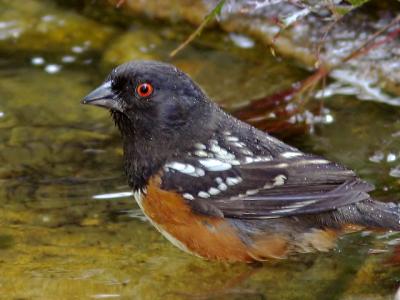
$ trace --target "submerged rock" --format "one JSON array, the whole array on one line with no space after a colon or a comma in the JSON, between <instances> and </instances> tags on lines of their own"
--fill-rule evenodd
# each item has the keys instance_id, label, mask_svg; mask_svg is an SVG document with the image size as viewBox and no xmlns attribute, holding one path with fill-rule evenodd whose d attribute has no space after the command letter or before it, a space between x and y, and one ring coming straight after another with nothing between
<instances>
[{"instance_id":1,"label":"submerged rock","mask_svg":"<svg viewBox=\"0 0 400 300\"><path fill-rule=\"evenodd\" d=\"M121 35L113 41L113 42L104 53L103 58L103 62L108 66L115 66L131 60L153 60L160 59L160 55L157 51L163 41L160 35L153 31L141 29L141 30L129 31Z\"/></svg>"},{"instance_id":2,"label":"submerged rock","mask_svg":"<svg viewBox=\"0 0 400 300\"><path fill-rule=\"evenodd\" d=\"M0 52L13 52L18 51L31 52L35 51L42 52L52 52L72 50L75 52L81 52L85 50L98 50L102 48L115 32L114 28L86 18L76 13L58 9L52 2L48 1L27 0L22 2L9 0L0 0Z\"/></svg>"}]
</instances>

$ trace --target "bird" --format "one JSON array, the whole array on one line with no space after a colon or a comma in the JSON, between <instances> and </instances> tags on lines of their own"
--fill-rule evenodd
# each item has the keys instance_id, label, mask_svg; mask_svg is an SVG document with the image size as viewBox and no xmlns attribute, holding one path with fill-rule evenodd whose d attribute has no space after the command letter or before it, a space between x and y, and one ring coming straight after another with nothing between
<instances>
[{"instance_id":1,"label":"bird","mask_svg":"<svg viewBox=\"0 0 400 300\"><path fill-rule=\"evenodd\" d=\"M204 91L186 74L171 64L155 61L138 61L125 63L113 69L102 84L87 95L81 102L108 109L122 137L124 170L136 202L150 222L171 243L186 252L210 260L255 263L266 260L283 259L295 254L319 251L328 251L334 247L339 236L346 233L364 229L400 230L400 210L398 204L380 202L371 198L369 193L374 189L373 185L361 179L351 170L317 155L305 153L254 127L231 116L210 99Z\"/></svg>"}]
</instances>

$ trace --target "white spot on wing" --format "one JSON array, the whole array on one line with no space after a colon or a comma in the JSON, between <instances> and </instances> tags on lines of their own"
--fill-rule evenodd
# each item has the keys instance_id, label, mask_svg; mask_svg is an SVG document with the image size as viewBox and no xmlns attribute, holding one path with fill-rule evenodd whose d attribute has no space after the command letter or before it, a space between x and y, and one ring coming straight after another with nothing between
<instances>
[{"instance_id":1,"label":"white spot on wing","mask_svg":"<svg viewBox=\"0 0 400 300\"><path fill-rule=\"evenodd\" d=\"M286 179L288 178L284 175L282 174L277 176L272 180L274 181L273 185L275 186L279 186L284 184Z\"/></svg>"},{"instance_id":2,"label":"white spot on wing","mask_svg":"<svg viewBox=\"0 0 400 300\"><path fill-rule=\"evenodd\" d=\"M286 163L281 163L279 164L270 166L273 167L280 168L284 168L288 167L288 164Z\"/></svg>"},{"instance_id":3,"label":"white spot on wing","mask_svg":"<svg viewBox=\"0 0 400 300\"><path fill-rule=\"evenodd\" d=\"M246 192L246 195L254 195L258 193L259 191L259 189L255 189L251 190L247 190Z\"/></svg>"},{"instance_id":4,"label":"white spot on wing","mask_svg":"<svg viewBox=\"0 0 400 300\"><path fill-rule=\"evenodd\" d=\"M253 152L247 149L243 149L241 152L245 155L253 156L254 155Z\"/></svg>"},{"instance_id":5,"label":"white spot on wing","mask_svg":"<svg viewBox=\"0 0 400 300\"><path fill-rule=\"evenodd\" d=\"M303 205L296 204L296 205L283 206L282 209L278 209L278 210L271 211L272 214L279 215L279 214L292 212L298 210L299 208L305 206ZM262 218L265 219L274 218L278 216L266 216ZM306 201L309 202L316 202L314 201ZM307 203L310 204L312 203Z\"/></svg>"},{"instance_id":6,"label":"white spot on wing","mask_svg":"<svg viewBox=\"0 0 400 300\"><path fill-rule=\"evenodd\" d=\"M203 144L201 143L197 143L193 146L197 149L200 150L205 150L206 148L207 147Z\"/></svg>"},{"instance_id":7,"label":"white spot on wing","mask_svg":"<svg viewBox=\"0 0 400 300\"><path fill-rule=\"evenodd\" d=\"M239 148L242 148L246 146L243 142L234 142L233 145Z\"/></svg>"},{"instance_id":8,"label":"white spot on wing","mask_svg":"<svg viewBox=\"0 0 400 300\"><path fill-rule=\"evenodd\" d=\"M210 158L208 159L199 159L199 163L201 164L210 171L223 171L231 169L231 164L215 159Z\"/></svg>"},{"instance_id":9,"label":"white spot on wing","mask_svg":"<svg viewBox=\"0 0 400 300\"><path fill-rule=\"evenodd\" d=\"M223 181L221 177L216 177L215 180L218 184L222 183Z\"/></svg>"},{"instance_id":10,"label":"white spot on wing","mask_svg":"<svg viewBox=\"0 0 400 300\"><path fill-rule=\"evenodd\" d=\"M271 161L272 159L272 157L270 156L258 156L253 158L254 162L267 161Z\"/></svg>"},{"instance_id":11,"label":"white spot on wing","mask_svg":"<svg viewBox=\"0 0 400 300\"><path fill-rule=\"evenodd\" d=\"M195 155L199 157L208 157L208 153L203 150L198 150L194 152Z\"/></svg>"},{"instance_id":12,"label":"white spot on wing","mask_svg":"<svg viewBox=\"0 0 400 300\"><path fill-rule=\"evenodd\" d=\"M216 195L220 193L220 190L216 188L212 187L208 190L208 193L211 195Z\"/></svg>"},{"instance_id":13,"label":"white spot on wing","mask_svg":"<svg viewBox=\"0 0 400 300\"><path fill-rule=\"evenodd\" d=\"M201 190L198 194L199 197L204 198L209 198L210 196L211 195L206 192L202 191Z\"/></svg>"},{"instance_id":14,"label":"white spot on wing","mask_svg":"<svg viewBox=\"0 0 400 300\"><path fill-rule=\"evenodd\" d=\"M240 177L227 177L226 179L226 183L228 186L232 186L237 184L241 182L242 182L242 178Z\"/></svg>"},{"instance_id":15,"label":"white spot on wing","mask_svg":"<svg viewBox=\"0 0 400 300\"><path fill-rule=\"evenodd\" d=\"M184 198L188 200L194 200L194 197L189 193L184 193L183 195L183 199Z\"/></svg>"},{"instance_id":16,"label":"white spot on wing","mask_svg":"<svg viewBox=\"0 0 400 300\"><path fill-rule=\"evenodd\" d=\"M203 169L199 168L195 168L195 172L198 177L200 177L205 175L205 171Z\"/></svg>"},{"instance_id":17,"label":"white spot on wing","mask_svg":"<svg viewBox=\"0 0 400 300\"><path fill-rule=\"evenodd\" d=\"M226 189L228 188L227 185L225 183L221 183L218 185L218 189L222 191L228 190Z\"/></svg>"},{"instance_id":18,"label":"white spot on wing","mask_svg":"<svg viewBox=\"0 0 400 300\"><path fill-rule=\"evenodd\" d=\"M275 214L286 213L291 212L297 210L297 208L289 208L287 209L283 209L272 211L271 213Z\"/></svg>"},{"instance_id":19,"label":"white spot on wing","mask_svg":"<svg viewBox=\"0 0 400 300\"><path fill-rule=\"evenodd\" d=\"M256 161L251 157L247 157L249 156L245 157L244 163L248 164Z\"/></svg>"},{"instance_id":20,"label":"white spot on wing","mask_svg":"<svg viewBox=\"0 0 400 300\"><path fill-rule=\"evenodd\" d=\"M234 154L233 153L229 153L228 152L224 153L220 155L217 156L220 158L226 160L230 162L234 162L236 161L235 158L236 158Z\"/></svg>"},{"instance_id":21,"label":"white spot on wing","mask_svg":"<svg viewBox=\"0 0 400 300\"><path fill-rule=\"evenodd\" d=\"M185 169L185 164L177 162L172 162L167 164L166 163L166 167L177 170L177 171L181 171Z\"/></svg>"},{"instance_id":22,"label":"white spot on wing","mask_svg":"<svg viewBox=\"0 0 400 300\"><path fill-rule=\"evenodd\" d=\"M167 163L165 166L166 168L173 169L184 174L196 177L204 176L205 174L204 170L200 169L201 168L196 168L193 166L189 164L185 164L178 162L170 162L172 163Z\"/></svg>"},{"instance_id":23,"label":"white spot on wing","mask_svg":"<svg viewBox=\"0 0 400 300\"><path fill-rule=\"evenodd\" d=\"M189 175L195 172L195 167L189 164L186 164L185 167L185 169L180 172L182 172L186 174L190 174Z\"/></svg>"},{"instance_id":24,"label":"white spot on wing","mask_svg":"<svg viewBox=\"0 0 400 300\"><path fill-rule=\"evenodd\" d=\"M285 158L290 158L297 157L302 155L302 153L298 152L285 152L280 155Z\"/></svg>"},{"instance_id":25,"label":"white spot on wing","mask_svg":"<svg viewBox=\"0 0 400 300\"><path fill-rule=\"evenodd\" d=\"M218 145L218 141L214 139L210 139L209 141L210 145Z\"/></svg>"},{"instance_id":26,"label":"white spot on wing","mask_svg":"<svg viewBox=\"0 0 400 300\"><path fill-rule=\"evenodd\" d=\"M283 206L280 208L284 209L293 208L298 209L305 206L316 203L318 201L316 200L310 200L308 201L303 201L295 203L291 205Z\"/></svg>"},{"instance_id":27,"label":"white spot on wing","mask_svg":"<svg viewBox=\"0 0 400 300\"><path fill-rule=\"evenodd\" d=\"M216 142L212 144L210 150L215 153L219 153L221 151L221 147L219 146L217 142Z\"/></svg>"},{"instance_id":28,"label":"white spot on wing","mask_svg":"<svg viewBox=\"0 0 400 300\"><path fill-rule=\"evenodd\" d=\"M266 183L263 187L263 189L268 189L272 188L272 185L270 183Z\"/></svg>"},{"instance_id":29,"label":"white spot on wing","mask_svg":"<svg viewBox=\"0 0 400 300\"><path fill-rule=\"evenodd\" d=\"M323 159L315 159L311 160L301 160L294 163L294 165L306 165L311 164L309 165L314 164L329 164L330 162L330 161Z\"/></svg>"},{"instance_id":30,"label":"white spot on wing","mask_svg":"<svg viewBox=\"0 0 400 300\"><path fill-rule=\"evenodd\" d=\"M226 140L230 142L237 142L240 140L238 138L234 136L229 136L231 137L227 137Z\"/></svg>"}]
</instances>

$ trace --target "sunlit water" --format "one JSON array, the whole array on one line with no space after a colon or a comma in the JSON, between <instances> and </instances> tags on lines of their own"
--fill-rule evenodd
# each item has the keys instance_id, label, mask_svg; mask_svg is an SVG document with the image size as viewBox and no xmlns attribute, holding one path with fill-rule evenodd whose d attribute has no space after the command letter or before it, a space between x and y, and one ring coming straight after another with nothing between
<instances>
[{"instance_id":1,"label":"sunlit water","mask_svg":"<svg viewBox=\"0 0 400 300\"><path fill-rule=\"evenodd\" d=\"M252 271L253 267L241 264L224 264L204 261L177 250L149 225L132 199L123 174L121 162L122 151L119 136L106 111L80 106L80 99L101 81L113 65L103 57L110 54L114 41L95 49L80 43L62 48L50 43L46 47L18 48L14 51L0 49L0 100L0 299L192 299L196 296L225 299L390 299L396 290L400 276L400 269L389 259L400 235L364 232L343 237L335 250L328 253L301 255L283 261L267 263L246 279L234 281L239 275ZM299 135L288 141L306 151L320 154L343 163L377 186L376 196L384 200L399 201L400 137L399 109L374 102L361 102L351 96L334 96L323 101L330 112L330 121L316 126L313 134ZM287 62L278 60L247 37L212 32L203 36L172 62L191 74L213 98L228 109L245 104L249 100L289 88L294 83L308 75ZM146 58L166 59L168 52L178 44L174 39L167 39L161 44L138 51ZM177 29L161 24L154 26L139 23L129 32L137 34L170 36ZM60 8L29 1L30 5L36 5L40 19L48 15L48 9L60 13ZM117 28L115 36L124 35L127 29ZM14 13L9 7L7 22Z\"/></svg>"}]
</instances>

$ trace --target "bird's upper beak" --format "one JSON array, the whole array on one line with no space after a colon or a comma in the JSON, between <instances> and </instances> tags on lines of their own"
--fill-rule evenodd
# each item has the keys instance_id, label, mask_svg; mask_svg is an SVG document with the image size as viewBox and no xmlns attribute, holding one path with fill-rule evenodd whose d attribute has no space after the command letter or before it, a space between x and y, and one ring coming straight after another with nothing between
<instances>
[{"instance_id":1,"label":"bird's upper beak","mask_svg":"<svg viewBox=\"0 0 400 300\"><path fill-rule=\"evenodd\" d=\"M83 99L81 102L83 104L89 104L98 106L119 111L122 111L122 108L117 96L112 90L111 85L111 81L107 81L101 85L91 92L85 97Z\"/></svg>"}]
</instances>

